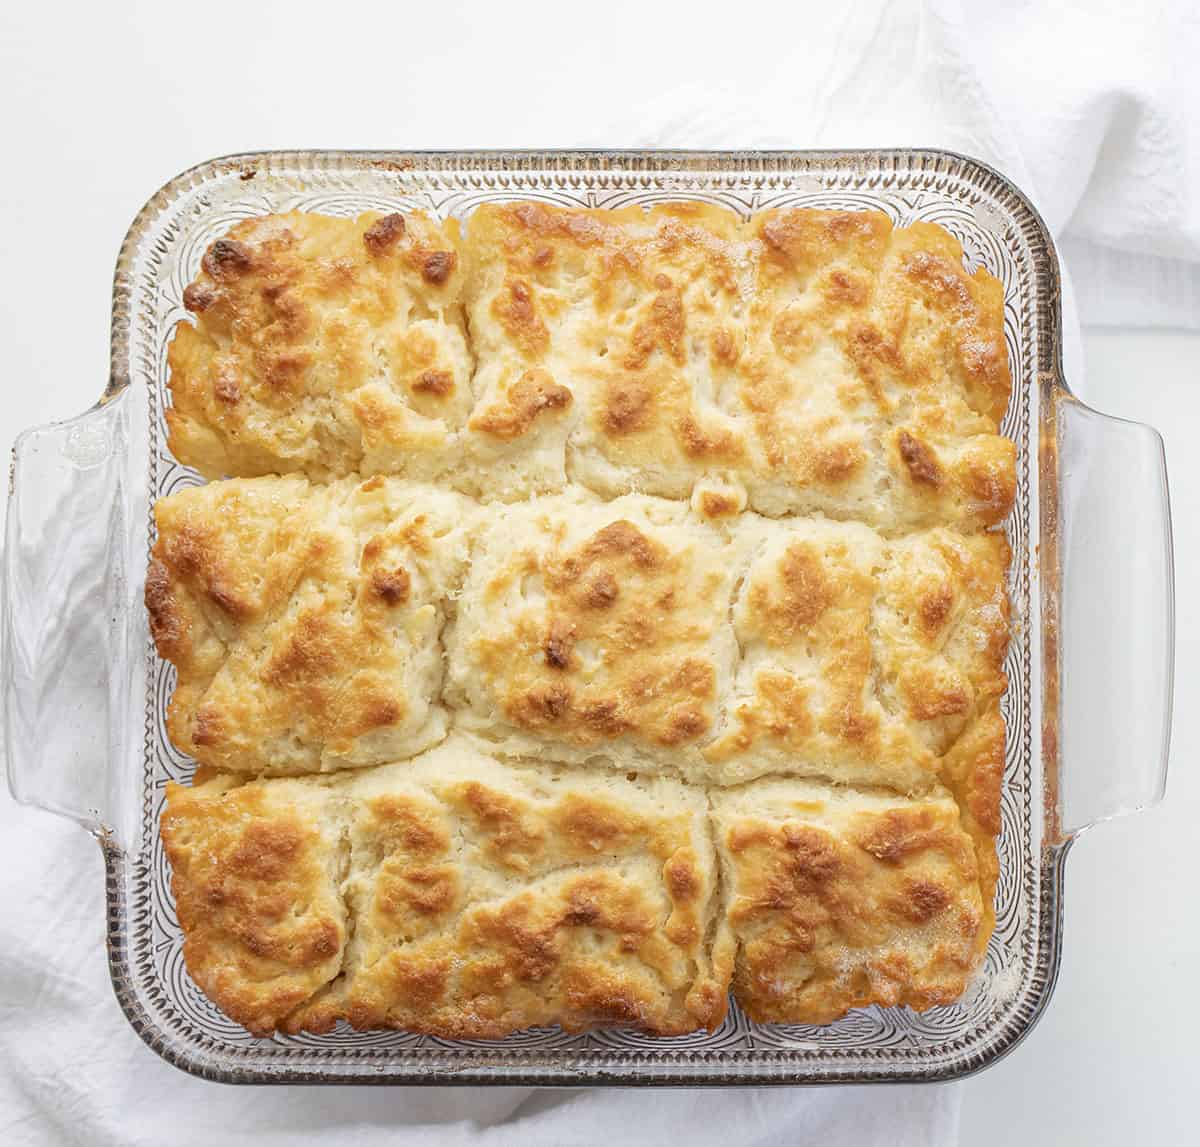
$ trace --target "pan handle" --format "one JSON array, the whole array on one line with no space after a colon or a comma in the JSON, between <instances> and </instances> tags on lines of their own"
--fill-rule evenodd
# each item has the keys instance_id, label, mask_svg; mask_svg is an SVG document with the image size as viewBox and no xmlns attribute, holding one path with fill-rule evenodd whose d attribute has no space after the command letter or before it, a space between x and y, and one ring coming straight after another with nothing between
<instances>
[{"instance_id":1,"label":"pan handle","mask_svg":"<svg viewBox=\"0 0 1200 1147\"><path fill-rule=\"evenodd\" d=\"M1174 649L1174 568L1169 493L1163 440L1154 428L1101 414L1061 391L1055 407L1058 475L1059 652L1059 813L1063 836L1073 836L1095 823L1157 805L1165 793L1173 697Z\"/></svg>"},{"instance_id":2,"label":"pan handle","mask_svg":"<svg viewBox=\"0 0 1200 1147\"><path fill-rule=\"evenodd\" d=\"M133 808L122 789L136 784L127 745L132 688L140 686L141 658L129 656L140 578L129 577L135 548L145 544L146 528L137 518L137 495L131 497L127 391L73 419L24 431L14 445L10 478L0 613L0 708L9 787L16 800L69 817L95 833L122 837L122 809Z\"/></svg>"}]
</instances>

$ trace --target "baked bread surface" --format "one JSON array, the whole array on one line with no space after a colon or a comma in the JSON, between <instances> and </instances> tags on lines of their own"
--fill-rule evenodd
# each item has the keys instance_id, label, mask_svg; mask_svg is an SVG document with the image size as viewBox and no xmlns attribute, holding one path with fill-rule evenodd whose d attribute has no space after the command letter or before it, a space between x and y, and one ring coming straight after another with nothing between
<instances>
[{"instance_id":1,"label":"baked bread surface","mask_svg":"<svg viewBox=\"0 0 1200 1147\"><path fill-rule=\"evenodd\" d=\"M389 477L313 486L301 476L218 481L163 497L154 508L158 535L145 587L151 630L161 653L177 666L177 684L168 712L168 732L177 746L214 770L260 775L301 774L408 757L444 737L449 719L439 699L443 667L439 633L445 622L448 590L459 580L466 558L472 507L459 495Z\"/></svg>"},{"instance_id":2,"label":"baked bread surface","mask_svg":"<svg viewBox=\"0 0 1200 1147\"><path fill-rule=\"evenodd\" d=\"M733 993L751 1019L768 1022L784 1017L820 1024L834 1020L855 1006L905 1004L921 1010L956 1000L978 956L982 927L981 891L972 840L959 824L958 808L948 793L936 788L916 801L875 791L836 789L796 780L771 780L714 795L713 815L725 881L725 931L717 943L717 962L732 962Z\"/></svg>"},{"instance_id":3,"label":"baked bread surface","mask_svg":"<svg viewBox=\"0 0 1200 1147\"><path fill-rule=\"evenodd\" d=\"M419 214L382 216L370 213L351 220L297 212L245 220L207 248L198 278L184 292L183 303L196 321L179 323L169 349L172 402L167 417L170 450L208 478L296 471L321 480L358 472L430 477L444 470L449 446L471 407L471 359L466 342L461 301L463 269L454 231Z\"/></svg>"},{"instance_id":4,"label":"baked bread surface","mask_svg":"<svg viewBox=\"0 0 1200 1147\"><path fill-rule=\"evenodd\" d=\"M998 430L1010 394L1001 285L984 271L966 272L958 241L930 224L897 228L881 213L786 210L743 218L701 203L599 211L517 203L480 205L460 227L416 214L341 219L296 213L244 221L208 248L171 347L170 449L213 481L160 499L145 598L156 648L177 670L168 733L202 767L192 788L171 785L161 826L190 973L222 1010L254 1032L393 1027L452 1038L495 1038L529 1025L626 1026L669 1036L721 1023L729 991L758 1022L825 1023L868 1003L924 1008L954 1002L978 967L994 923L1009 616L1007 543L997 528L1015 497L1015 447Z\"/></svg>"},{"instance_id":5,"label":"baked bread surface","mask_svg":"<svg viewBox=\"0 0 1200 1147\"><path fill-rule=\"evenodd\" d=\"M488 500L515 500L575 484L609 497L630 490L685 499L709 487L770 516L817 513L867 522L891 533L938 523L977 528L1001 522L1013 503L1015 447L997 431L1012 388L1003 333L1003 287L982 269L968 275L959 242L941 228L921 223L898 229L880 212L769 211L747 221L702 203L598 211L519 203L481 205L468 219L466 236L417 214L341 220L295 213L244 222L213 245L183 299L196 321L179 323L170 350L172 408L168 415L171 451L207 476L302 472L316 478L379 473L434 479Z\"/></svg>"},{"instance_id":6,"label":"baked bread surface","mask_svg":"<svg viewBox=\"0 0 1200 1147\"><path fill-rule=\"evenodd\" d=\"M162 829L187 940L185 955L194 978L227 1013L259 1035L280 1029L325 1031L343 1019L360 1028L395 1027L455 1037L493 1038L529 1025L559 1023L572 1030L604 1022L672 1035L718 1024L725 1014L728 984L712 970L706 936L717 912L715 863L704 792L665 778L631 781L602 773L537 764L501 764L458 734L417 759L341 777L254 781L234 788L224 776L190 788L170 786Z\"/></svg>"},{"instance_id":7,"label":"baked bread surface","mask_svg":"<svg viewBox=\"0 0 1200 1147\"><path fill-rule=\"evenodd\" d=\"M348 912L341 891L347 851L341 826L332 814L327 789L310 780L286 779L238 784L234 778L220 776L190 788L170 783L160 827L164 848L171 865L176 911L184 936L184 957L191 976L226 1014L256 1034L270 1034L282 1019L340 973L346 943Z\"/></svg>"}]
</instances>

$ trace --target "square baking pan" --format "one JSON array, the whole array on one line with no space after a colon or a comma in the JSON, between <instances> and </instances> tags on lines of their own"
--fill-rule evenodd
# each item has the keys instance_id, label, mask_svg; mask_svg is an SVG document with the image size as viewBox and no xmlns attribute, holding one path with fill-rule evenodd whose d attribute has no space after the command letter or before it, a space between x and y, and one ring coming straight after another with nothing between
<instances>
[{"instance_id":1,"label":"square baking pan","mask_svg":"<svg viewBox=\"0 0 1200 1147\"><path fill-rule=\"evenodd\" d=\"M96 407L71 421L28 430L14 446L4 566L2 689L9 783L16 798L71 817L96 835L106 861L107 947L115 992L134 1029L164 1059L204 1078L232 1082L712 1085L948 1080L981 1069L1016 1045L1046 1007L1058 969L1062 932L1064 862L1073 839L1098 820L1154 804L1164 791L1172 687L1173 595L1169 506L1161 438L1151 429L1099 415L1074 399L1062 375L1059 268L1046 228L1025 196L997 172L969 158L931 150L856 152L683 152L273 153L240 155L203 164L171 181L147 202L124 240L114 278L110 381ZM557 1029L532 1029L498 1041L446 1040L394 1031L254 1038L221 1014L188 978L157 825L167 781L189 779L194 764L171 745L163 723L174 671L154 655L141 602L155 498L200 480L165 450L166 346L206 246L240 218L291 209L340 215L422 209L440 217L467 217L480 202L518 198L601 208L698 198L743 213L786 206L884 210L899 225L923 219L946 227L962 242L969 264L984 266L1004 283L1006 338L1015 387L1002 430L1018 444L1018 498L1005 527L1014 553L1009 585L1015 621L1003 710L1008 729L996 928L980 971L960 1002L925 1012L871 1007L827 1026L755 1025L734 1006L720 1029L667 1040L615 1029L570 1036Z\"/></svg>"}]
</instances>

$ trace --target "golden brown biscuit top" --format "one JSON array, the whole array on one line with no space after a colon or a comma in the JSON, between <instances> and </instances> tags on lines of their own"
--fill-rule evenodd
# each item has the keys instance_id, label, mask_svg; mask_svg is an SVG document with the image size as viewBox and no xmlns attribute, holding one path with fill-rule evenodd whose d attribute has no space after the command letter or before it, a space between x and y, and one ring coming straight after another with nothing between
<instances>
[{"instance_id":1,"label":"golden brown biscuit top","mask_svg":"<svg viewBox=\"0 0 1200 1147\"><path fill-rule=\"evenodd\" d=\"M231 777L220 777L191 789L170 783L161 824L163 844L173 871L172 885L188 969L200 986L231 1017L258 1035L271 1034L277 1022L339 973L347 932L347 913L340 890L343 856L341 828L332 817L326 791L310 781L257 782L238 787Z\"/></svg>"},{"instance_id":2,"label":"golden brown biscuit top","mask_svg":"<svg viewBox=\"0 0 1200 1147\"><path fill-rule=\"evenodd\" d=\"M419 215L343 220L298 214L246 221L212 247L185 298L197 322L179 324L172 347L171 449L208 475L301 471L321 480L355 471L437 479L484 499L514 500L574 483L609 497L631 489L686 500L706 481L724 481L753 508L771 515L812 513L865 521L888 533L940 523L976 528L1000 522L1012 503L1014 451L997 430L1011 389L1003 331L1003 289L986 271L965 272L961 245L942 228L920 223L902 229L873 212L769 211L744 222L728 211L699 203L599 211L519 203L482 205L468 218L466 238Z\"/></svg>"},{"instance_id":3,"label":"golden brown biscuit top","mask_svg":"<svg viewBox=\"0 0 1200 1147\"><path fill-rule=\"evenodd\" d=\"M824 1023L867 1003L921 1007L950 1003L962 993L986 934L972 839L960 827L957 805L941 790L915 802L885 794L831 789L798 781L765 781L714 796L717 843L726 873L727 931L718 942L722 960L731 966L736 997L753 1020Z\"/></svg>"},{"instance_id":4,"label":"golden brown biscuit top","mask_svg":"<svg viewBox=\"0 0 1200 1147\"><path fill-rule=\"evenodd\" d=\"M497 511L481 526L449 633L447 699L459 722L509 752L543 753L625 769L667 769L701 783L731 784L776 771L919 792L937 778L942 756L970 721L1004 691L1008 620L1004 581L1009 552L1002 536L934 529L891 540L863 525L819 520L768 521L750 513L715 522L670 502L631 495L603 503L583 496L554 496Z\"/></svg>"},{"instance_id":5,"label":"golden brown biscuit top","mask_svg":"<svg viewBox=\"0 0 1200 1147\"><path fill-rule=\"evenodd\" d=\"M351 220L294 212L243 221L207 249L198 278L184 291L183 303L195 321L178 324L169 352L173 406L167 413L171 451L209 477L297 471L322 480L362 470L429 476L442 468L446 449L470 407L470 362L461 321L462 260L454 231L418 214L380 216L370 213Z\"/></svg>"},{"instance_id":6,"label":"golden brown biscuit top","mask_svg":"<svg viewBox=\"0 0 1200 1147\"><path fill-rule=\"evenodd\" d=\"M737 778L775 771L796 772L854 784L885 785L906 792L921 791L938 772L940 759L971 720L1006 689L1003 662L1008 640L1008 602L1004 585L1010 551L1001 535L963 535L937 528L891 541L858 524L809 520L776 525L752 523L766 537L748 568L731 612L740 656L725 709L729 716L717 739L704 750L718 777Z\"/></svg>"},{"instance_id":7,"label":"golden brown biscuit top","mask_svg":"<svg viewBox=\"0 0 1200 1147\"><path fill-rule=\"evenodd\" d=\"M274 780L235 787L223 776L191 790L171 786L163 829L191 972L220 1006L253 1030L324 1030L343 1017L358 1027L401 1026L410 1030L489 1038L530 1024L557 1022L574 1029L615 1022L669 1035L721 1022L727 987L711 970L704 938L715 912L715 857L707 834L703 794L668 780L634 782L576 770L501 765L458 737L414 761L357 775L353 781Z\"/></svg>"},{"instance_id":8,"label":"golden brown biscuit top","mask_svg":"<svg viewBox=\"0 0 1200 1147\"><path fill-rule=\"evenodd\" d=\"M632 496L609 503L565 496L507 509L483 530L458 607L457 623L449 642L451 703L467 706L464 717L488 737L508 725L516 737L527 734L555 742L568 754L618 744L631 755L618 757L616 767L636 767L641 754L674 761L710 736L717 717L721 686L735 651L726 615L741 546L695 520L682 506Z\"/></svg>"},{"instance_id":9,"label":"golden brown biscuit top","mask_svg":"<svg viewBox=\"0 0 1200 1147\"><path fill-rule=\"evenodd\" d=\"M577 493L484 510L429 486L379 477L312 488L298 478L237 480L173 494L157 506L159 537L146 589L158 649L179 669L168 728L179 747L222 771L286 774L386 763L436 742L455 721L511 753L554 753L557 759L678 773L699 782L728 784L771 773L790 773L917 792L937 776L943 756L971 721L1003 693L1009 615L1004 583L1009 550L1001 536L934 529L891 540L860 524L801 519L774 522L749 513L714 518L675 502L632 495L607 502Z\"/></svg>"},{"instance_id":10,"label":"golden brown biscuit top","mask_svg":"<svg viewBox=\"0 0 1200 1147\"><path fill-rule=\"evenodd\" d=\"M314 488L301 478L263 478L214 483L174 494L156 504L157 540L145 590L152 631L161 653L175 664L179 674L167 721L172 741L203 764L223 771L266 774L311 772L408 756L445 736L446 718L438 700L442 671L438 634L445 620L447 586L455 583L466 555L466 507L456 495L383 477Z\"/></svg>"},{"instance_id":11,"label":"golden brown biscuit top","mask_svg":"<svg viewBox=\"0 0 1200 1147\"><path fill-rule=\"evenodd\" d=\"M464 742L451 740L412 767L392 766L356 778L351 787L356 810L351 830L353 849L348 891L357 924L344 979L289 1021L289 1027L320 1029L343 1014L359 1027L396 1026L466 1036L492 1037L531 1023L558 1022L570 1029L613 1022L666 1033L716 1025L724 1013L725 984L712 982L704 946L707 919L715 909L715 867L700 794L668 780L635 782L572 770L501 766Z\"/></svg>"},{"instance_id":12,"label":"golden brown biscuit top","mask_svg":"<svg viewBox=\"0 0 1200 1147\"><path fill-rule=\"evenodd\" d=\"M472 257L465 295L477 357L476 390L485 409L507 429L514 390L531 370L570 413L536 429L537 450L525 456L535 489L563 482L563 466L546 456L566 453L574 480L608 496L630 489L684 499L705 479L721 475L745 490L750 506L770 514L819 512L868 522L890 532L944 521L987 526L1005 517L1013 495L1013 450L997 431L1011 387L1004 341L1002 290L986 272L966 273L959 244L941 229L921 224L895 230L886 215L868 212L775 211L745 222L712 207L597 210L485 204L470 218L466 241Z\"/></svg>"},{"instance_id":13,"label":"golden brown biscuit top","mask_svg":"<svg viewBox=\"0 0 1200 1147\"><path fill-rule=\"evenodd\" d=\"M171 348L170 448L206 475L245 475L162 498L145 596L157 648L178 670L168 732L213 781L170 793L163 828L192 974L217 1003L254 1031L390 1026L450 1037L492 1038L529 1024L622 1024L669 1035L720 1022L727 985L758 1021L822 1023L868 1002L933 1007L959 995L991 935L1003 764L1008 545L996 529L1015 497L1015 446L998 432L1010 392L1002 286L984 271L967 272L958 240L928 223L899 228L880 212L780 210L744 218L702 203L598 211L522 203L480 205L459 230L417 214L335 219L296 213L243 222L208 250Z\"/></svg>"}]
</instances>

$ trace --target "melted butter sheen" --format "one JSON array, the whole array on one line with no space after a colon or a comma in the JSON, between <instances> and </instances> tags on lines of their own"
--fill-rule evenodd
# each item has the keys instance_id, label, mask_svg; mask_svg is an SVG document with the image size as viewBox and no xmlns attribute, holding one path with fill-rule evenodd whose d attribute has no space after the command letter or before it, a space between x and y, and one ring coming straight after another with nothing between
<instances>
[{"instance_id":1,"label":"melted butter sheen","mask_svg":"<svg viewBox=\"0 0 1200 1147\"><path fill-rule=\"evenodd\" d=\"M824 1023L865 1004L937 1006L960 995L991 933L1003 753L1008 547L995 527L1015 495L1014 446L998 432L1010 392L1000 283L964 269L958 242L931 224L898 229L877 212L775 211L744 219L702 204L592 212L521 203L480 206L461 229L417 214L341 219L295 213L243 221L207 251L171 346L170 449L214 482L160 499L145 598L157 650L177 668L168 732L206 780L169 789L162 829L190 973L216 1004L253 1032L395 1027L453 1038L494 1038L533 1024L626 1026L671 1035L720 1024L730 991L756 1021Z\"/></svg>"}]
</instances>

